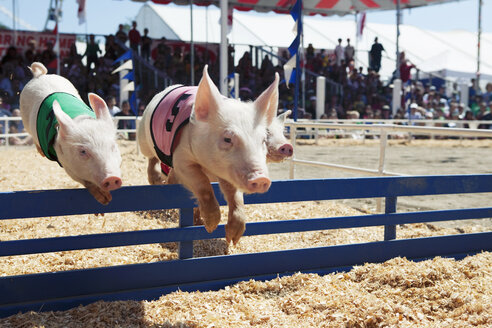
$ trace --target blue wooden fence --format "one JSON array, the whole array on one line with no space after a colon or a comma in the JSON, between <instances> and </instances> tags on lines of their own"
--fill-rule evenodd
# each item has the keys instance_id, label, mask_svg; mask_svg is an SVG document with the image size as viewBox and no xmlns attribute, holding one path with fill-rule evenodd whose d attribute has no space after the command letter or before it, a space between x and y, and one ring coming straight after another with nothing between
<instances>
[{"instance_id":1,"label":"blue wooden fence","mask_svg":"<svg viewBox=\"0 0 492 328\"><path fill-rule=\"evenodd\" d=\"M225 236L224 226L220 225L211 235L201 226L193 226L193 203L188 192L178 185L125 187L113 192L113 201L107 206L100 205L83 189L8 192L0 193L0 219L14 219L81 214L180 208L180 228L23 240L0 241L0 256L5 256L156 243L180 242L180 260L26 275L0 277L0 318L22 311L33 310L37 311L62 310L99 300L154 299L165 293L180 289L185 291L217 289L244 279L271 279L278 275L291 274L298 271L324 273L348 269L354 265L370 262L381 262L400 255L417 260L437 256L452 256L458 258L484 250L492 251L492 232L396 240L396 225L420 222L492 218L492 207L468 209L396 213L397 197L425 195L492 192L492 175L458 175L450 176L383 177L277 181L273 183L268 193L245 196L246 204L385 197L386 201L386 214L247 223L245 235L253 235L372 226L385 226L385 240L377 242L247 254L193 258L193 240L220 238ZM226 205L215 183L214 189L221 205Z\"/></svg>"}]
</instances>

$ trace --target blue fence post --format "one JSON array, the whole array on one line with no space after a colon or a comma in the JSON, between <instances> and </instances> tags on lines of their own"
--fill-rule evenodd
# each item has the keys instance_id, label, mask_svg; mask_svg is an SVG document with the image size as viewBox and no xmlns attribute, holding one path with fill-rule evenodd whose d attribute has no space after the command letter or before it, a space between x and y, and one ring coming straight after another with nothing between
<instances>
[{"instance_id":1,"label":"blue fence post","mask_svg":"<svg viewBox=\"0 0 492 328\"><path fill-rule=\"evenodd\" d=\"M193 208L180 208L180 222L179 226L182 227L193 226L194 223L193 218ZM179 258L181 259L192 258L193 256L193 241L183 241L179 243Z\"/></svg>"},{"instance_id":2,"label":"blue fence post","mask_svg":"<svg viewBox=\"0 0 492 328\"><path fill-rule=\"evenodd\" d=\"M395 213L396 211L397 201L397 197L392 196L390 197L386 197L385 200L385 212L386 214ZM384 234L384 240L389 240L396 239L396 225L385 225Z\"/></svg>"}]
</instances>

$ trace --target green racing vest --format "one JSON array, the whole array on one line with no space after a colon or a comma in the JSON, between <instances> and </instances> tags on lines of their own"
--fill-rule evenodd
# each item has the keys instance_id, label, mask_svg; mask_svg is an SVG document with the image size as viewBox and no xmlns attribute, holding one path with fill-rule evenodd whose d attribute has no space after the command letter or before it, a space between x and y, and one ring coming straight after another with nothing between
<instances>
[{"instance_id":1,"label":"green racing vest","mask_svg":"<svg viewBox=\"0 0 492 328\"><path fill-rule=\"evenodd\" d=\"M52 161L58 161L57 155L54 148L54 144L58 130L57 127L58 122L53 111L53 103L56 99L63 111L72 119L81 115L87 115L96 119L95 113L81 100L72 94L61 92L56 92L46 97L41 104L39 110L37 118L37 134L40 146L45 156Z\"/></svg>"}]
</instances>

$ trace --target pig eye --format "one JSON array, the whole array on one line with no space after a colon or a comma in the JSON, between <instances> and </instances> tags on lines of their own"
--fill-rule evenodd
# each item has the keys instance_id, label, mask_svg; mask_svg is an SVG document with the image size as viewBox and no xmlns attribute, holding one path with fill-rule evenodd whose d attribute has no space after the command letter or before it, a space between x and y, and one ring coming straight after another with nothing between
<instances>
[{"instance_id":1,"label":"pig eye","mask_svg":"<svg viewBox=\"0 0 492 328\"><path fill-rule=\"evenodd\" d=\"M231 144L232 143L232 139L228 137L225 137L224 140L224 142Z\"/></svg>"},{"instance_id":2,"label":"pig eye","mask_svg":"<svg viewBox=\"0 0 492 328\"><path fill-rule=\"evenodd\" d=\"M79 156L85 158L87 158L89 156L89 152L84 148L79 148Z\"/></svg>"}]
</instances>

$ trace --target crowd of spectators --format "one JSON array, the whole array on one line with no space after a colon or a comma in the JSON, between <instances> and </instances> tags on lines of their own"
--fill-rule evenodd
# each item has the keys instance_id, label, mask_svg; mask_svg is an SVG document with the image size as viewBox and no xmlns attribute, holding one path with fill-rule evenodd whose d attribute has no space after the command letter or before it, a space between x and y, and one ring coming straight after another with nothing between
<instances>
[{"instance_id":1,"label":"crowd of spectators","mask_svg":"<svg viewBox=\"0 0 492 328\"><path fill-rule=\"evenodd\" d=\"M339 119L351 118L384 119L393 118L474 120L491 120L492 83L488 83L483 93L472 79L470 88L469 103L463 104L456 90L448 94L444 88L412 80L412 70L417 67L401 52L399 74L404 86L404 95L400 109L394 115L391 107L392 87L390 83L383 83L379 74L384 47L376 37L369 53L369 68L356 67L354 48L347 39L345 45L341 38L332 53L322 49L316 50L310 43L305 51L306 89L304 108L300 108L298 118L315 118L316 96L316 76L321 75L340 85L340 91L329 94L322 118ZM104 44L97 43L94 35L89 35L85 52L79 53L75 43L71 46L69 54L60 61L61 74L71 81L85 100L89 92L97 93L107 100L112 115L135 116L134 112L128 111L128 103L122 103L121 109L115 105L119 103L119 76L110 73L115 67L112 62L128 50L123 44L128 44L133 51L168 76L175 83L190 83L191 69L195 70L195 83L200 79L204 65L209 64L209 73L214 81L218 82L219 70L217 60L210 51L196 51L192 69L189 46L170 46L165 38L159 40L156 49L151 52L152 39L148 36L149 30L145 28L142 36L137 28L137 23L133 21L131 29L120 24L115 34L106 36ZM50 42L42 50L33 40L25 52L21 53L12 45L1 59L0 72L0 116L18 115L20 91L32 76L27 67L34 61L40 61L48 68L50 73L56 73L56 55ZM240 86L239 95L242 100L255 99L273 80L276 71L283 77L283 64L289 59L287 50L283 50L275 66L270 55L265 55L258 66L254 65L250 52L244 52L236 65L234 65L235 49L229 46L229 73L240 73ZM293 108L293 87L288 88L284 80L279 87L279 111ZM142 112L146 104L159 90L150 88L138 92L138 114ZM10 123L11 131L22 131L21 126ZM483 129L489 125L481 125Z\"/></svg>"}]
</instances>

